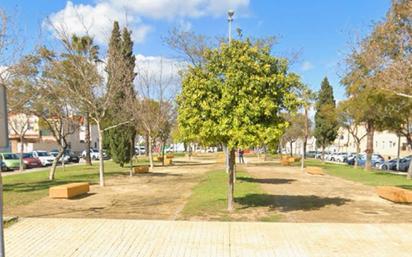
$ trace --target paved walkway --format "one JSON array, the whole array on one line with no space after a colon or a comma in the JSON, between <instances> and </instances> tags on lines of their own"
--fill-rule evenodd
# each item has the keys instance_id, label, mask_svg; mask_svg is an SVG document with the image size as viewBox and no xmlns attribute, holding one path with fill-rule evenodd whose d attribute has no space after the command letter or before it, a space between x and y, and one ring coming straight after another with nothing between
<instances>
[{"instance_id":1,"label":"paved walkway","mask_svg":"<svg viewBox=\"0 0 412 257\"><path fill-rule=\"evenodd\" d=\"M288 223L200 222L176 221L120 220L96 219L60 219L28 218L20 221L5 230L6 246L6 256L31 257L96 256L100 257L113 256L189 257L238 256L252 257L265 256L294 256L298 257L307 256L384 256L393 257L412 256L411 248L412 242L412 224L347 224L325 223Z\"/></svg>"}]
</instances>

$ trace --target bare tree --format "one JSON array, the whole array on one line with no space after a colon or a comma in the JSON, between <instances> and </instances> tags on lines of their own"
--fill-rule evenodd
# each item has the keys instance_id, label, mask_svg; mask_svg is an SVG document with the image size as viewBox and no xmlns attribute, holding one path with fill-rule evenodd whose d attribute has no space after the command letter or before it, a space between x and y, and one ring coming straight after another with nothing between
<instances>
[{"instance_id":1,"label":"bare tree","mask_svg":"<svg viewBox=\"0 0 412 257\"><path fill-rule=\"evenodd\" d=\"M44 123L51 132L58 146L59 151L50 170L49 179L54 180L57 163L62 157L67 147L67 137L76 132L79 127L79 121L74 114L74 110L70 105L70 96L66 94L66 90L63 83L56 78L54 67L59 62L56 57L55 53L45 48L39 48L36 54L26 56L10 69L10 79L9 88L11 92L19 92L18 96L13 98L12 102L16 101L10 108L14 108L14 112L30 116L35 115ZM27 130L28 124L24 126L23 131Z\"/></svg>"},{"instance_id":2,"label":"bare tree","mask_svg":"<svg viewBox=\"0 0 412 257\"><path fill-rule=\"evenodd\" d=\"M134 107L131 109L134 119L147 136L148 150L150 165L152 170L154 166L153 159L153 143L161 134L164 142L165 134L170 135L170 124L173 119L175 110L174 105L175 97L177 92L178 78L178 70L172 62L167 68L162 57L157 62L137 63L137 98L130 99L129 105Z\"/></svg>"},{"instance_id":3,"label":"bare tree","mask_svg":"<svg viewBox=\"0 0 412 257\"><path fill-rule=\"evenodd\" d=\"M19 167L20 172L21 172L25 169L23 160L24 146L25 138L26 134L29 129L31 121L31 117L30 116L23 113L17 113L19 114L15 114L11 117L9 117L9 128L11 128L14 133L14 135L18 137L19 138L20 146L20 169ZM7 98L10 99L10 97Z\"/></svg>"}]
</instances>

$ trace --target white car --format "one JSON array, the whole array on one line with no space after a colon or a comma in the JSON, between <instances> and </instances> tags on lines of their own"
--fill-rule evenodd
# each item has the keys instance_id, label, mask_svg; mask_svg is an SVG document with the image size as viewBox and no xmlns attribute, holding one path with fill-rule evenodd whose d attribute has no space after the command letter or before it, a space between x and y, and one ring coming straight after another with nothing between
<instances>
[{"instance_id":1,"label":"white car","mask_svg":"<svg viewBox=\"0 0 412 257\"><path fill-rule=\"evenodd\" d=\"M39 159L42 164L42 166L45 166L52 165L53 161L54 161L55 157L51 155L46 151L37 151L37 150L32 152L33 156L34 157Z\"/></svg>"},{"instance_id":2,"label":"white car","mask_svg":"<svg viewBox=\"0 0 412 257\"><path fill-rule=\"evenodd\" d=\"M61 159L57 161L61 162L62 158L65 164L69 163L70 159L70 156L66 155L63 156L59 158ZM50 151L50 155L54 156L55 158L58 154L58 151L52 151L54 150Z\"/></svg>"},{"instance_id":3,"label":"white car","mask_svg":"<svg viewBox=\"0 0 412 257\"><path fill-rule=\"evenodd\" d=\"M99 160L99 151L96 149L91 148L90 151L90 158L93 160ZM105 151L103 149L103 159L107 160L108 158L109 160L109 157ZM84 160L86 157L86 150L84 150L81 155Z\"/></svg>"}]
</instances>

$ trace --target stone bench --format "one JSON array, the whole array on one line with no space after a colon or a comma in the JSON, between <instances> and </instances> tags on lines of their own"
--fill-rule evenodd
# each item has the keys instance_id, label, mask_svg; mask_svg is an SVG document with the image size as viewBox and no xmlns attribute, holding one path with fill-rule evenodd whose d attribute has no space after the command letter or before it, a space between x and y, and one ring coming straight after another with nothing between
<instances>
[{"instance_id":1,"label":"stone bench","mask_svg":"<svg viewBox=\"0 0 412 257\"><path fill-rule=\"evenodd\" d=\"M382 186L376 188L376 191L379 196L380 197L387 200L397 203L412 203L412 191L410 190L392 186Z\"/></svg>"},{"instance_id":2,"label":"stone bench","mask_svg":"<svg viewBox=\"0 0 412 257\"><path fill-rule=\"evenodd\" d=\"M133 170L135 174L144 173L148 173L149 171L149 166L137 166L133 168Z\"/></svg>"},{"instance_id":3,"label":"stone bench","mask_svg":"<svg viewBox=\"0 0 412 257\"><path fill-rule=\"evenodd\" d=\"M325 174L322 168L318 167L317 167L310 166L305 168L305 172L311 175L325 175Z\"/></svg>"},{"instance_id":4,"label":"stone bench","mask_svg":"<svg viewBox=\"0 0 412 257\"><path fill-rule=\"evenodd\" d=\"M88 193L90 189L89 183L85 182L81 182L77 183L70 183L68 184L51 187L49 189L49 197L54 198L63 198L68 199L84 194Z\"/></svg>"}]
</instances>

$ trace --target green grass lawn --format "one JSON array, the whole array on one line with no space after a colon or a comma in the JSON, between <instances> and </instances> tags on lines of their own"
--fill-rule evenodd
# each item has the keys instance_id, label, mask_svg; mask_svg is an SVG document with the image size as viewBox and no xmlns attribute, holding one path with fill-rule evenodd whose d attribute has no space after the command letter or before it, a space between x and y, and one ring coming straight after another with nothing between
<instances>
[{"instance_id":1,"label":"green grass lawn","mask_svg":"<svg viewBox=\"0 0 412 257\"><path fill-rule=\"evenodd\" d=\"M207 172L202 181L193 189L192 194L184 208L182 213L183 213L184 218L197 217L207 217L213 220L238 220L235 216L238 214L243 215L246 213L250 212L250 208L261 206L259 203L266 200L266 195L258 183L253 180L246 172L240 170L237 174L237 180L235 186L235 206L236 210L229 214L227 210L227 185L228 175L223 170ZM280 216L275 213L271 212L259 217L258 220L263 221L278 221Z\"/></svg>"},{"instance_id":2,"label":"green grass lawn","mask_svg":"<svg viewBox=\"0 0 412 257\"><path fill-rule=\"evenodd\" d=\"M397 186L408 189L412 189L412 180L406 179L406 176L403 176L380 171L378 170L366 171L362 168L355 168L352 166L346 165L342 165L330 163L323 163L322 161L310 159L311 160L306 160L306 166L316 166L324 168L328 174L340 177L349 180L362 183L367 185L374 186Z\"/></svg>"},{"instance_id":3,"label":"green grass lawn","mask_svg":"<svg viewBox=\"0 0 412 257\"><path fill-rule=\"evenodd\" d=\"M98 163L94 163L93 166L82 165L66 166L64 172L62 167L58 167L56 173L55 181L49 181L48 178L49 169L41 171L29 173L25 173L8 176L3 177L3 190L4 204L5 208L10 207L27 204L48 195L48 188L52 186L72 182L83 182L98 183L99 176L98 173ZM111 161L105 161L105 173L106 177L123 174L127 174L129 171L129 167L122 168L113 162Z\"/></svg>"}]
</instances>

